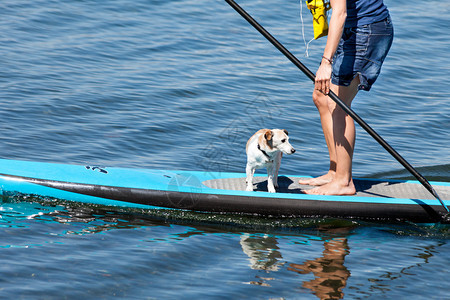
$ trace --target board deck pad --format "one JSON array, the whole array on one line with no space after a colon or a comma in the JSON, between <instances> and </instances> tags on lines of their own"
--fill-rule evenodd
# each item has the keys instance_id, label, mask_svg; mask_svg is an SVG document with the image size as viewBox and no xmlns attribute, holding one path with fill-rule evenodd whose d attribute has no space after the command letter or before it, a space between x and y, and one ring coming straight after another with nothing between
<instances>
[{"instance_id":1,"label":"board deck pad","mask_svg":"<svg viewBox=\"0 0 450 300\"><path fill-rule=\"evenodd\" d=\"M355 196L364 197L404 198L409 199L435 199L428 190L420 184L400 181L396 182L371 179L354 179L356 191ZM246 178L227 178L207 180L201 183L211 188L226 190L232 190L245 191L246 187ZM293 194L297 193L301 194L301 192L315 187L299 184L298 182L301 177L294 177L280 176L278 179L279 188L276 189L278 193L289 193ZM267 192L267 176L254 176L253 181L254 191L260 191ZM438 186L433 186L441 199L450 200L450 191L444 187Z\"/></svg>"}]
</instances>

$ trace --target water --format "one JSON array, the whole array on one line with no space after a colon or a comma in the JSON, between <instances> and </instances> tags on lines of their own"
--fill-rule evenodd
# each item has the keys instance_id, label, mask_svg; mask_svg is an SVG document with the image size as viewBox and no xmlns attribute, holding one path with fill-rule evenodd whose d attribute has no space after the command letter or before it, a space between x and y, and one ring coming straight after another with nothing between
<instances>
[{"instance_id":1,"label":"water","mask_svg":"<svg viewBox=\"0 0 450 300\"><path fill-rule=\"evenodd\" d=\"M3 158L123 167L243 172L245 163L244 146L250 134L262 127L287 129L298 153L283 160L281 173L318 175L326 170L328 163L318 117L311 100L312 84L223 1L99 1L5 0L0 5L0 44L1 154ZM125 298L129 299L250 298L262 299L391 298L448 299L448 256L450 252L448 227L441 225L385 224L343 220L304 219L279 219L180 212L128 210L72 204L52 199L4 198L0 210L0 298L28 299ZM448 32L450 5L441 1L387 1L395 27L395 40L380 77L370 93L361 92L353 104L354 110L429 180L450 181L449 118L449 93L443 81L450 76ZM318 66L324 40L313 41L307 58L301 32L299 3L291 1L266 2L245 0L239 3L313 71ZM354 174L360 177L412 178L390 155L358 127ZM310 16L303 6L306 39L312 38Z\"/></svg>"}]
</instances>

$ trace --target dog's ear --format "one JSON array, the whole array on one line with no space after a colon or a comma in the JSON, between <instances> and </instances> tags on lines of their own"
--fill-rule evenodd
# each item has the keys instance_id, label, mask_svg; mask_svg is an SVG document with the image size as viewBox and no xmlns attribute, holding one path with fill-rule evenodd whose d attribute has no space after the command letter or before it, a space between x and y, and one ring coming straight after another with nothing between
<instances>
[{"instance_id":1,"label":"dog's ear","mask_svg":"<svg viewBox=\"0 0 450 300\"><path fill-rule=\"evenodd\" d=\"M264 135L265 139L269 141L270 140L272 139L273 134L271 130L267 130Z\"/></svg>"},{"instance_id":2,"label":"dog's ear","mask_svg":"<svg viewBox=\"0 0 450 300\"><path fill-rule=\"evenodd\" d=\"M287 135L289 135L287 130L283 129L283 132Z\"/></svg>"}]
</instances>

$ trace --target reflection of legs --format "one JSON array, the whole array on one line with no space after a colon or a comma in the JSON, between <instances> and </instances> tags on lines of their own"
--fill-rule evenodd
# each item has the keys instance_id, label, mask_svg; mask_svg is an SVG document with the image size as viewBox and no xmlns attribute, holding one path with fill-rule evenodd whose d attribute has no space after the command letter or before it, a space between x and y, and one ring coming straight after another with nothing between
<instances>
[{"instance_id":1,"label":"reflection of legs","mask_svg":"<svg viewBox=\"0 0 450 300\"><path fill-rule=\"evenodd\" d=\"M327 174L316 179L325 179L329 182L324 182L320 184L315 184L321 186L304 192L309 194L340 195L355 194L355 188L352 179L352 161L355 139L355 128L353 119L342 110L335 102L325 95L319 96L320 101L315 101L316 105L320 104L319 112L324 109L323 102L327 101L329 113L328 116L325 112L320 113L322 125L330 156L330 168ZM349 106L358 92L359 78L357 75L348 87L331 85L331 88L342 101Z\"/></svg>"},{"instance_id":2,"label":"reflection of legs","mask_svg":"<svg viewBox=\"0 0 450 300\"><path fill-rule=\"evenodd\" d=\"M315 278L312 280L303 282L303 287L310 289L315 295L321 299L340 299L344 297L343 289L345 288L347 281L350 276L350 273L344 264L345 257L349 252L348 242L346 238L334 238L329 241L324 242L324 250L322 256L312 260L308 260L301 264L297 264L291 263L287 269L302 274L314 273Z\"/></svg>"}]
</instances>

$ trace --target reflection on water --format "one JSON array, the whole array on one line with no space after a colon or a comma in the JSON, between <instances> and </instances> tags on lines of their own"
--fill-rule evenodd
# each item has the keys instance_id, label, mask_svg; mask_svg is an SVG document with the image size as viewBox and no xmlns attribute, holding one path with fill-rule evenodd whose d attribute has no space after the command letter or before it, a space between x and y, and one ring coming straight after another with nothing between
<instances>
[{"instance_id":1,"label":"reflection on water","mask_svg":"<svg viewBox=\"0 0 450 300\"><path fill-rule=\"evenodd\" d=\"M277 244L278 244L276 237L267 234L260 236L251 235L247 233L243 233L240 239L240 243L245 254L247 254L250 260L250 267L256 270L277 271L281 265L284 265L280 261L282 258L281 254L278 250Z\"/></svg>"},{"instance_id":2,"label":"reflection on water","mask_svg":"<svg viewBox=\"0 0 450 300\"><path fill-rule=\"evenodd\" d=\"M361 224L340 221L328 222L307 221L297 228L283 229L270 228L250 230L239 225L226 226L222 224L207 223L212 219L220 220L219 216L196 214L187 217L198 216L196 221L167 219L164 214L158 215L151 212L114 210L99 207L93 208L80 205L64 206L56 204L52 206L33 202L15 202L4 197L0 212L0 227L13 230L3 232L1 248L16 248L41 247L48 244L46 239L50 239L56 236L62 237L82 235L93 235L106 232L120 244L121 238L125 241L131 234L118 229L137 229L132 235L138 237L144 244L138 246L155 247L147 242L157 242L161 245L177 242L189 245L191 240L195 240L195 246L200 242L206 245L199 253L197 246L188 249L178 246L187 253L172 254L172 265L186 264L186 257L203 257L207 260L199 269L209 270L210 266L207 262L210 241L215 241L214 248L226 247L226 251L220 252L220 258L226 262L232 254L245 259L243 271L249 274L235 274L233 279L251 286L271 289L277 293L285 287L294 288L296 293L313 295L319 299L339 299L361 295L373 295L374 291L384 293L401 281L416 278L425 264L435 264L432 259L439 252L438 248L447 245L445 241L448 237L448 227L442 228L436 226L432 228L408 226L383 225L379 224L376 230L382 237L391 236L408 238L417 234L426 239L430 233L442 236L444 241L410 248L408 253L398 255L399 265L393 264L392 257L377 256L374 252L368 259L376 261L380 268L367 275L364 270L365 266L357 264L348 265L348 257L369 257L367 248L362 249L352 237L360 237L359 231L368 228L370 233L376 225L366 226ZM34 228L39 228L38 224L50 224L52 228L44 226L40 227L52 233L36 240L24 239L20 237L22 228L29 228L31 222L35 222ZM156 228L149 235L144 229L150 227ZM149 261L159 261L160 257L149 257ZM56 242L63 244L68 240L62 238ZM159 228L168 228L163 235ZM354 276L351 287L349 281L350 276ZM396 243L387 247L391 250Z\"/></svg>"},{"instance_id":3,"label":"reflection on water","mask_svg":"<svg viewBox=\"0 0 450 300\"><path fill-rule=\"evenodd\" d=\"M336 228L330 229L319 227L323 242L324 249L321 256L307 260L302 263L288 263L287 270L303 275L312 273L315 279L309 280L305 280L302 284L303 287L309 290L320 299L341 299L344 295L343 290L351 273L344 264L345 257L350 253L350 249L348 245L348 241L346 237L351 229L350 227ZM279 250L277 238L270 235L255 235L243 234L240 239L240 243L244 252L249 257L251 269L264 270L268 273L272 271L278 271L284 264L282 255ZM260 280L249 282L252 284L270 286L267 281L274 279L268 276L266 277L256 276Z\"/></svg>"},{"instance_id":4,"label":"reflection on water","mask_svg":"<svg viewBox=\"0 0 450 300\"><path fill-rule=\"evenodd\" d=\"M343 298L344 294L342 290L346 286L347 280L350 276L350 271L345 267L344 262L345 256L349 254L349 248L347 238L334 238L324 242L324 250L322 256L314 259L308 260L300 264L293 263L289 264L288 270L303 274L313 273L315 277L313 280L303 282L302 286L309 289L320 299L339 299Z\"/></svg>"}]
</instances>

